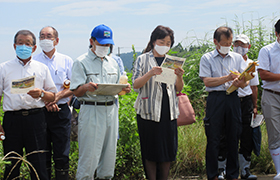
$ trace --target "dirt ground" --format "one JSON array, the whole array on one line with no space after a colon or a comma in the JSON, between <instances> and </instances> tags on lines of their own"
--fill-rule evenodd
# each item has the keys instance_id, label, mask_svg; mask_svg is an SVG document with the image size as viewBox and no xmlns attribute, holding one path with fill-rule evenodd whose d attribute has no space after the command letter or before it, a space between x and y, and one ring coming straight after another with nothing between
<instances>
[{"instance_id":1,"label":"dirt ground","mask_svg":"<svg viewBox=\"0 0 280 180\"><path fill-rule=\"evenodd\" d=\"M207 179L206 176L202 178L198 176L182 176L182 177L174 179L168 179L171 180L203 180L201 179L205 180ZM273 177L277 174L270 174L266 175L257 175L258 179L257 177L257 180L273 180Z\"/></svg>"}]
</instances>

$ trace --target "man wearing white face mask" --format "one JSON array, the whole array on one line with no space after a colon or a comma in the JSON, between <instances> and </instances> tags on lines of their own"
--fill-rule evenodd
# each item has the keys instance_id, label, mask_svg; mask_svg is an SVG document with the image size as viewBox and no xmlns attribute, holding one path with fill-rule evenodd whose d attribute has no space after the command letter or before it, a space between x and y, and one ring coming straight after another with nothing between
<instances>
[{"instance_id":1,"label":"man wearing white face mask","mask_svg":"<svg viewBox=\"0 0 280 180\"><path fill-rule=\"evenodd\" d=\"M255 78L251 79L249 85L244 88L238 88L238 95L241 103L242 123L242 132L240 137L239 160L239 164L241 171L241 179L257 179L257 176L250 174L251 154L254 148L253 135L253 129L251 126L252 114L257 115L257 102L258 90L257 85L259 85L258 75L256 72ZM237 35L233 44L233 49L235 53L241 54L247 65L253 61L248 58L247 53L251 46L249 38L245 34ZM222 137L220 146L219 159L219 175L218 179L221 180L225 179L224 174L226 166L226 157L227 150L225 149L226 145L226 138L223 134Z\"/></svg>"},{"instance_id":2,"label":"man wearing white face mask","mask_svg":"<svg viewBox=\"0 0 280 180\"><path fill-rule=\"evenodd\" d=\"M270 44L264 47L260 50L258 58L259 62L258 70L263 83L262 88L263 86L263 91L261 104L263 112L264 117L266 121L266 124L268 136L268 141L270 153L274 163L277 174L274 178L274 180L279 180L280 178L280 118L280 18L274 26L275 28L276 42Z\"/></svg>"},{"instance_id":3,"label":"man wearing white face mask","mask_svg":"<svg viewBox=\"0 0 280 180\"><path fill-rule=\"evenodd\" d=\"M48 26L41 29L39 36L40 41L39 42L42 52L34 57L34 59L48 66L50 73L58 91L56 94L54 101L46 104L46 110L45 112L47 124L47 150L49 151L47 154L47 165L48 175L51 180L52 165L51 160L52 156L53 158L55 170L55 176L57 180L64 180L68 179L69 162L70 140L70 132L71 128L70 123L71 114L68 105L69 98L72 94L72 91L63 87L64 81L71 79L71 72L73 61L70 57L60 53L58 53L55 47L59 43L58 32L54 27Z\"/></svg>"},{"instance_id":4,"label":"man wearing white face mask","mask_svg":"<svg viewBox=\"0 0 280 180\"><path fill-rule=\"evenodd\" d=\"M243 60L242 56L236 53L230 52L233 36L232 29L228 27L218 27L214 33L214 44L216 45L216 49L203 55L200 62L200 68L199 75L206 87L206 91L209 92L206 109L206 117L204 118L205 132L207 137L206 160L207 177L211 180L218 180L218 154L219 150L220 136L224 127L227 139L227 160L226 178L235 180L239 177L238 156L238 141L241 130L241 112L240 101L237 94L237 90L228 95L225 92L232 83L237 87L243 88L248 84L244 79L238 80L238 76L237 73L231 71L243 72L246 67L245 61Z\"/></svg>"},{"instance_id":5,"label":"man wearing white face mask","mask_svg":"<svg viewBox=\"0 0 280 180\"><path fill-rule=\"evenodd\" d=\"M96 95L92 94L98 87L98 83L115 84L119 83L120 75L119 67L116 61L111 57L107 56L110 44L114 44L112 31L109 27L102 24L94 28L91 34L89 51L77 58L73 65L72 72L72 79L70 88L77 97L81 104L79 116L78 134L79 150L79 156L78 167L76 177L79 180L91 180L96 172L97 179L110 179L113 177L116 157L116 151L118 132L118 108L116 102L117 95ZM130 92L130 86L128 83L128 87L123 89L127 92Z\"/></svg>"}]
</instances>

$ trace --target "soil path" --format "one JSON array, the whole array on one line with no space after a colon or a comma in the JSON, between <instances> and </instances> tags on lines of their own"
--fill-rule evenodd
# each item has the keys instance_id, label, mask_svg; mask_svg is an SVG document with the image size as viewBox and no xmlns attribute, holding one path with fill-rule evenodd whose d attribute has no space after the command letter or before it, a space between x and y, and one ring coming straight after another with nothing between
<instances>
[{"instance_id":1,"label":"soil path","mask_svg":"<svg viewBox=\"0 0 280 180\"><path fill-rule=\"evenodd\" d=\"M198 176L182 176L182 177L174 179L168 179L171 180L201 180L201 179L205 180L207 179L206 177L202 178ZM273 180L273 177L277 174L270 174L266 175L257 175L258 179L257 177L257 180Z\"/></svg>"}]
</instances>

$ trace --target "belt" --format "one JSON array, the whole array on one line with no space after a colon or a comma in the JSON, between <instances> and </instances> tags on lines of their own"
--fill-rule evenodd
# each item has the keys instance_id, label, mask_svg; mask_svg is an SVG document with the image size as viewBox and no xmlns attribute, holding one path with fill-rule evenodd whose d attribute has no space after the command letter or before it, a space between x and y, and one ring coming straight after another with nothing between
<instances>
[{"instance_id":1,"label":"belt","mask_svg":"<svg viewBox=\"0 0 280 180\"><path fill-rule=\"evenodd\" d=\"M252 98L252 95L247 95L249 96L239 97L239 98L241 102L247 99Z\"/></svg>"},{"instance_id":2,"label":"belt","mask_svg":"<svg viewBox=\"0 0 280 180\"><path fill-rule=\"evenodd\" d=\"M280 92L275 91L268 89L263 89L266 91L270 92L274 94L280 95Z\"/></svg>"},{"instance_id":3,"label":"belt","mask_svg":"<svg viewBox=\"0 0 280 180\"><path fill-rule=\"evenodd\" d=\"M24 110L12 111L8 111L4 113L9 113L14 115L18 115L27 116L32 114L36 114L44 110L42 109L44 108L33 108L35 109Z\"/></svg>"},{"instance_id":4,"label":"belt","mask_svg":"<svg viewBox=\"0 0 280 180\"><path fill-rule=\"evenodd\" d=\"M93 101L95 102L85 101L81 101L81 104L88 105L93 105L106 106L110 106L114 104L114 101L103 102L99 102Z\"/></svg>"}]
</instances>

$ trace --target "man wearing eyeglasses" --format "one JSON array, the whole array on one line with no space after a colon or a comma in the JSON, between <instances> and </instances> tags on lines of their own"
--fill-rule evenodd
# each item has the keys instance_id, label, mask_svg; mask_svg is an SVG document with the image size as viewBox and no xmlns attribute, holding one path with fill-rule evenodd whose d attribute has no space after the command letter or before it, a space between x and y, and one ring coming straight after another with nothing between
<instances>
[{"instance_id":1,"label":"man wearing eyeglasses","mask_svg":"<svg viewBox=\"0 0 280 180\"><path fill-rule=\"evenodd\" d=\"M64 180L68 179L69 163L70 139L70 133L71 127L70 123L71 115L70 110L67 103L72 93L71 91L63 86L65 80L70 80L71 76L71 72L73 61L70 57L60 53L58 53L55 47L59 42L58 33L54 27L48 26L41 29L39 36L40 41L39 42L42 52L34 57L34 59L48 66L53 80L55 84L58 91L55 97L55 100L49 103L46 103L46 110L45 112L47 124L47 150L49 151L47 154L47 165L48 175L51 180L52 169L51 158L53 157L54 164L55 170L55 175L57 180Z\"/></svg>"},{"instance_id":2,"label":"man wearing eyeglasses","mask_svg":"<svg viewBox=\"0 0 280 180\"><path fill-rule=\"evenodd\" d=\"M253 135L253 129L251 126L252 116L253 113L255 118L257 114L257 105L258 89L257 85L259 85L258 74L256 73L254 78L249 81L249 86L244 87L243 89L241 88L238 89L238 95L240 100L241 106L242 128L240 138L239 155L238 153L239 164L241 172L241 179L248 179L252 180L257 179L256 175L251 174L250 170L251 160L251 155L254 148ZM249 59L247 54L251 46L248 36L242 34L238 34L235 38L233 45L233 51L241 55L242 55L247 67L248 64L253 62L253 60ZM225 175L226 163L227 162L226 155L227 154L225 133L224 131L221 139L218 159L219 173L218 179L221 180L226 179Z\"/></svg>"}]
</instances>

